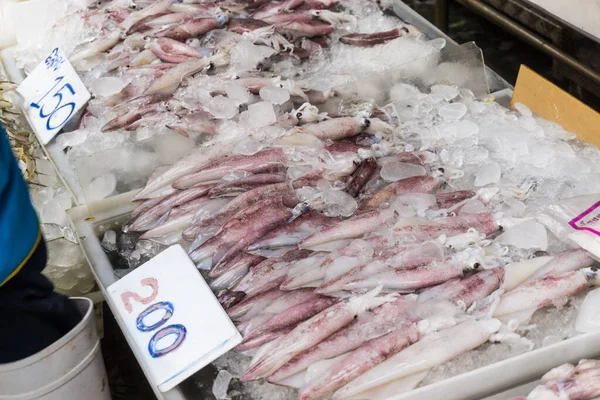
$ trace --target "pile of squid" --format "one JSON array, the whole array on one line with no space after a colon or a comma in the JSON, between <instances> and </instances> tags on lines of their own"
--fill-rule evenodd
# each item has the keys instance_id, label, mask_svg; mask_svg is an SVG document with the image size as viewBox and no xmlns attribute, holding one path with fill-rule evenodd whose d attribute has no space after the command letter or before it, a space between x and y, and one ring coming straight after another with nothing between
<instances>
[{"instance_id":1,"label":"pile of squid","mask_svg":"<svg viewBox=\"0 0 600 400\"><path fill-rule=\"evenodd\" d=\"M398 20L396 28L374 33L357 33L357 17L349 13L342 0L237 1L221 0L208 2L164 0L114 1L97 3L91 8L67 16L57 27L73 24L86 33L86 41L68 52L68 58L78 71L94 96L76 125L75 130L90 129L108 134L112 132L135 132L142 127L165 128L194 139L217 134L221 121L237 113L237 107L247 104L265 88L283 88L290 92L291 104L300 105L305 102L323 104L333 93L302 87L292 78L302 76L302 64L318 53L326 53L331 45L368 48L419 33L412 27L405 26ZM286 65L289 77L282 78L282 71L272 71L272 64ZM208 75L215 79L212 83L191 79ZM229 116L218 111L220 107L236 109ZM285 125L298 122L294 118L276 123ZM77 132L78 137L85 137L82 132ZM231 81L236 82L233 86L225 84ZM73 146L65 140L65 147ZM117 86L116 92L108 87Z\"/></svg>"},{"instance_id":2,"label":"pile of squid","mask_svg":"<svg viewBox=\"0 0 600 400\"><path fill-rule=\"evenodd\" d=\"M596 360L583 359L575 366L569 363L561 365L551 370L544 375L541 380L542 384L538 386L526 397L516 397L511 400L556 400L560 399L569 400L591 400L600 397L600 361Z\"/></svg>"},{"instance_id":3,"label":"pile of squid","mask_svg":"<svg viewBox=\"0 0 600 400\"><path fill-rule=\"evenodd\" d=\"M388 147L384 144L393 136L391 125L371 114L336 116L296 127L250 154L233 153L234 143L208 145L161 172L157 172L133 199L139 203L125 229L142 233L140 239L183 244L198 267L206 271L211 287L245 339L236 349L254 357L242 381L264 379L277 384L299 388L299 400L315 399L333 395L333 399L382 399L417 386L430 369L484 343L518 338L515 327L527 323L535 311L559 302L599 282L593 258L582 248L555 254L527 254L515 260L492 239L521 220L487 212L473 212L473 202L485 205L504 192L489 186L478 190L452 190L450 183L456 173L442 164L432 151L399 151L403 146ZM389 168L401 168L404 176L389 174ZM524 195L513 189L513 196Z\"/></svg>"}]
</instances>

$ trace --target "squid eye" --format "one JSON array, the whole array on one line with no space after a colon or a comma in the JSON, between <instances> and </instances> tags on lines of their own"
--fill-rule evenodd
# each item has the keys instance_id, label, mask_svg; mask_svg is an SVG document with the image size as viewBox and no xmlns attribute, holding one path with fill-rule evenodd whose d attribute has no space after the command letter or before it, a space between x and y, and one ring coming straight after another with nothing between
<instances>
[{"instance_id":1,"label":"squid eye","mask_svg":"<svg viewBox=\"0 0 600 400\"><path fill-rule=\"evenodd\" d=\"M591 266L591 271L596 272L598 271L598 267L594 266L592 268Z\"/></svg>"},{"instance_id":2,"label":"squid eye","mask_svg":"<svg viewBox=\"0 0 600 400\"><path fill-rule=\"evenodd\" d=\"M445 169L440 167L439 169L438 167L438 171L442 173L445 173Z\"/></svg>"},{"instance_id":3,"label":"squid eye","mask_svg":"<svg viewBox=\"0 0 600 400\"><path fill-rule=\"evenodd\" d=\"M480 263L475 263L473 266L474 269L477 269L481 266Z\"/></svg>"},{"instance_id":4,"label":"squid eye","mask_svg":"<svg viewBox=\"0 0 600 400\"><path fill-rule=\"evenodd\" d=\"M296 114L296 116L298 119L302 118L302 112L301 114L300 112Z\"/></svg>"}]
</instances>

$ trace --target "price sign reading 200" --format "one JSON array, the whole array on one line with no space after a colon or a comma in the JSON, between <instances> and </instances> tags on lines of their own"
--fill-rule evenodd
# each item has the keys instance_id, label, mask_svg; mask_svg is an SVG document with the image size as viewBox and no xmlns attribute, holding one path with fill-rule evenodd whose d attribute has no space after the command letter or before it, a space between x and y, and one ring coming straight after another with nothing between
<instances>
[{"instance_id":1,"label":"price sign reading 200","mask_svg":"<svg viewBox=\"0 0 600 400\"><path fill-rule=\"evenodd\" d=\"M185 339L187 332L186 328L180 324L173 324L162 327L173 315L174 311L174 307L172 303L167 301L160 301L149 306L139 314L136 320L136 328L142 332L155 332L148 342L148 350L151 357L157 358L167 354L173 351L179 347ZM143 304L147 304L153 301L158 294L158 283L156 279L152 278L141 279L141 285L152 287L152 293L150 296L143 298L139 294L128 291L121 294L121 298L125 307L128 312L132 312L131 300L137 301ZM172 343L166 346L163 345L167 337L172 337ZM162 313L161 317L157 319L157 313Z\"/></svg>"}]
</instances>

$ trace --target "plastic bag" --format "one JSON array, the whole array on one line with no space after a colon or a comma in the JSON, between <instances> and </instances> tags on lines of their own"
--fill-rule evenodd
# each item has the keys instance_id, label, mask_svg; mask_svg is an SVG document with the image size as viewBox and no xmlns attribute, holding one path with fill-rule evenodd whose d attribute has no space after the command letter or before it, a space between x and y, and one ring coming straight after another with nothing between
<instances>
[{"instance_id":1,"label":"plastic bag","mask_svg":"<svg viewBox=\"0 0 600 400\"><path fill-rule=\"evenodd\" d=\"M545 225L550 230L561 240L570 244L579 246L592 253L595 257L600 259L600 194L594 194L561 200L558 202L541 208L537 216L537 220Z\"/></svg>"}]
</instances>

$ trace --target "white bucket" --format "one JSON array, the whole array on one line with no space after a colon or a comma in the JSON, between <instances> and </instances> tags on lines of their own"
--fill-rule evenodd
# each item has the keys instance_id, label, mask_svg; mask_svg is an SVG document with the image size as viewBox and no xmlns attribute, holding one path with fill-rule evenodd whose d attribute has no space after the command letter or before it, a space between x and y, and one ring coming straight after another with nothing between
<instances>
[{"instance_id":1,"label":"white bucket","mask_svg":"<svg viewBox=\"0 0 600 400\"><path fill-rule=\"evenodd\" d=\"M70 399L101 400L111 400L109 387L95 324L92 301L86 298L72 298L83 316L82 320L66 335L45 349L31 356L19 361L7 364L0 364L0 400L28 400L33 399L56 400Z\"/></svg>"}]
</instances>

